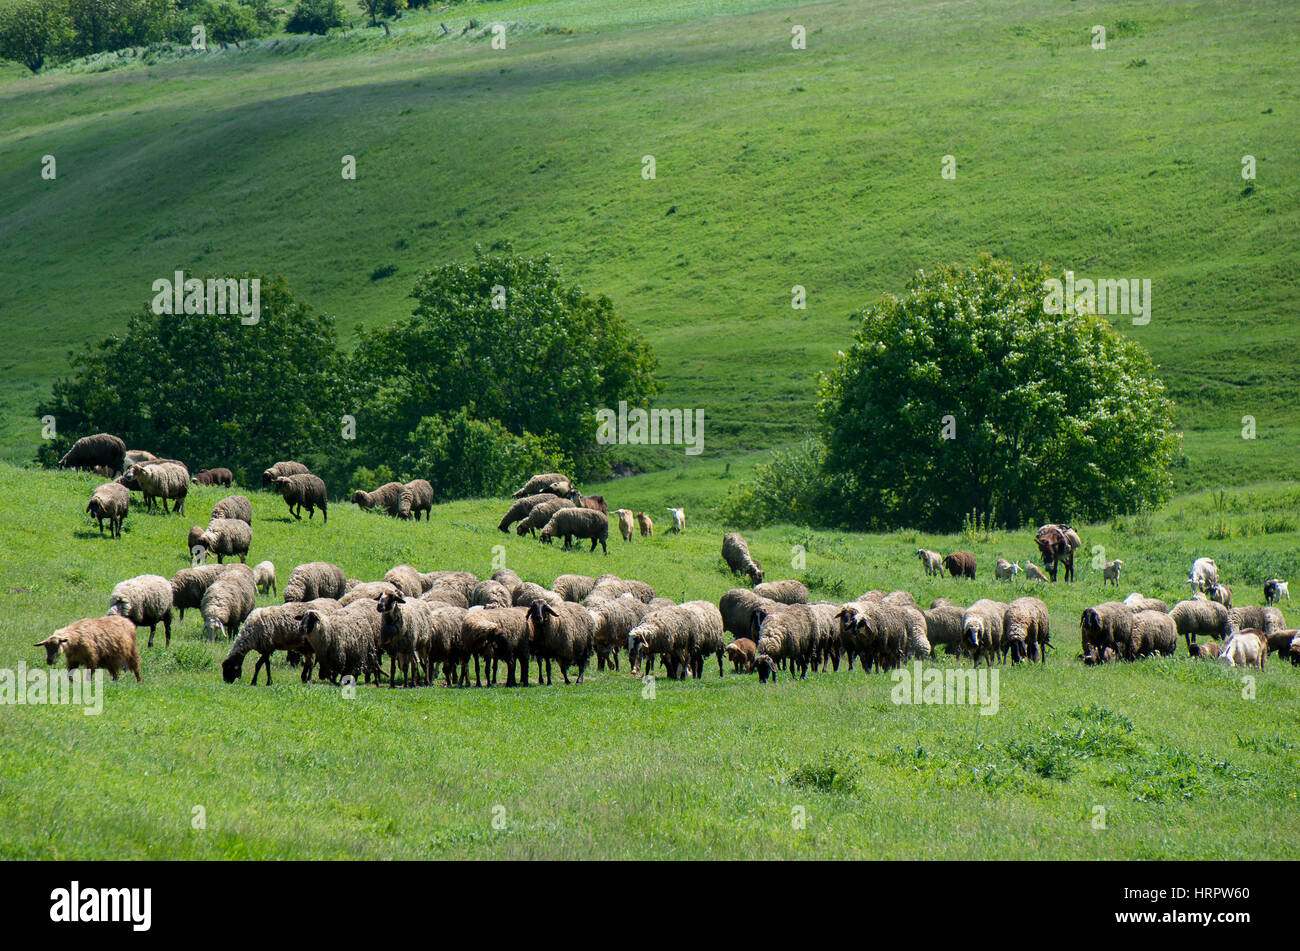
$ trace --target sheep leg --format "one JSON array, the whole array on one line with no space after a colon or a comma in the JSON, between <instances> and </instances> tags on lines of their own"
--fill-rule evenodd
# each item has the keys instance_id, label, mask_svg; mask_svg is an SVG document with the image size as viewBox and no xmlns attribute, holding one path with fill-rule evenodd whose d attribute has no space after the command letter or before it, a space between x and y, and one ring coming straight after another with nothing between
<instances>
[{"instance_id":1,"label":"sheep leg","mask_svg":"<svg viewBox=\"0 0 1300 951\"><path fill-rule=\"evenodd\" d=\"M150 626L150 633L149 638L147 644L148 647L152 647L154 640L154 632L156 627L156 623Z\"/></svg>"},{"instance_id":2,"label":"sheep leg","mask_svg":"<svg viewBox=\"0 0 1300 951\"><path fill-rule=\"evenodd\" d=\"M520 678L519 683L526 688L529 684L529 654L525 652L519 657L520 671Z\"/></svg>"},{"instance_id":3,"label":"sheep leg","mask_svg":"<svg viewBox=\"0 0 1300 951\"><path fill-rule=\"evenodd\" d=\"M551 686L551 659L548 655L546 659L546 685ZM539 672L539 683L540 681L540 670Z\"/></svg>"}]
</instances>

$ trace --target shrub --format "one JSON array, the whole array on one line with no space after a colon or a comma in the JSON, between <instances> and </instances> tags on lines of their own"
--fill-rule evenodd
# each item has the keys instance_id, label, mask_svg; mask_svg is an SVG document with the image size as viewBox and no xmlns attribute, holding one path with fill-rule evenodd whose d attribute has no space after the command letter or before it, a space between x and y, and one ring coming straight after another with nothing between
<instances>
[{"instance_id":1,"label":"shrub","mask_svg":"<svg viewBox=\"0 0 1300 951\"><path fill-rule=\"evenodd\" d=\"M308 33L322 35L327 34L330 29L339 28L345 25L344 9L340 0L299 0L286 22L285 26L286 32L299 34Z\"/></svg>"}]
</instances>

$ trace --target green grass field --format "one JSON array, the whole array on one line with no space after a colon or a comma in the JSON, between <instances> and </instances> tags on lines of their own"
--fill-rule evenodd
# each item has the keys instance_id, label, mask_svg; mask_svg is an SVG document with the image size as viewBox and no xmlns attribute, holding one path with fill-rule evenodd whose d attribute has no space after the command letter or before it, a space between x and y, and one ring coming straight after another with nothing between
<instances>
[{"instance_id":1,"label":"green grass field","mask_svg":"<svg viewBox=\"0 0 1300 951\"><path fill-rule=\"evenodd\" d=\"M1254 699L1244 699L1242 673L1178 656L1092 670L1077 661L1079 611L1110 596L1082 559L1076 583L1047 588L1057 648L1046 666L1000 669L998 712L982 716L974 706L895 706L889 677L844 670L761 686L751 674L657 683L651 700L628 671L591 673L583 686L477 689L358 687L354 699L325 684L302 685L280 656L266 685L222 684L218 664L228 645L202 639L199 619L190 613L170 644L142 650L144 683L110 683L100 717L69 707L6 706L0 716L0 856L25 858L218 857L1033 858L1300 858L1296 773L1300 765L1300 672L1275 660L1256 679ZM273 559L283 585L293 564L325 556L365 579L403 562L489 573L497 556L527 579L549 583L557 573L612 573L644 579L672 598L716 598L734 584L719 556L721 526L689 521L685 535L611 542L609 556L565 551L494 530L505 500L439 505L431 523L407 524L338 504L328 522L292 523L280 499L255 491L253 560ZM170 574L185 565L184 530L203 519L223 490L195 489L184 516L131 514L121 541L100 540L81 508L96 481L91 475L29 472L0 465L0 667L41 664L44 652L30 645L70 619L102 612L113 583L140 572ZM1128 564L1121 587L1175 600L1193 554L1213 554L1241 603L1256 603L1262 579L1300 570L1294 520L1300 493L1293 485L1258 485L1226 496L1183 496L1147 519L1086 527L1082 538ZM772 577L801 577L817 597L847 599L871 587L907 587L923 603L940 594L964 601L1031 591L990 581L992 559L1034 554L1027 533L986 536L846 535L773 528L750 533L751 546ZM911 552L918 546L974 550L982 565L978 581L926 580ZM794 545L806 549L806 570L790 568ZM1097 806L1105 807L1105 829L1092 828ZM194 807L202 807L206 828L193 829ZM807 821L801 830L791 824L797 806ZM643 489L645 505L667 499Z\"/></svg>"}]
</instances>

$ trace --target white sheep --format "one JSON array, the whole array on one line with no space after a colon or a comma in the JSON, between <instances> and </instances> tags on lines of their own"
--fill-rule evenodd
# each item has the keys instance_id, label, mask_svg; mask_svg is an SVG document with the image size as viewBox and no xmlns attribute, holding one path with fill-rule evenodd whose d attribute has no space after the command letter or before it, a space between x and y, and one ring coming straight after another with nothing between
<instances>
[{"instance_id":1,"label":"white sheep","mask_svg":"<svg viewBox=\"0 0 1300 951\"><path fill-rule=\"evenodd\" d=\"M1220 662L1230 667L1256 667L1263 671L1266 657L1266 643L1252 631L1235 632L1224 644L1219 657Z\"/></svg>"},{"instance_id":2,"label":"white sheep","mask_svg":"<svg viewBox=\"0 0 1300 951\"><path fill-rule=\"evenodd\" d=\"M1116 559L1106 563L1103 567L1103 586L1108 581L1117 588L1121 570L1125 564L1122 560Z\"/></svg>"},{"instance_id":3,"label":"white sheep","mask_svg":"<svg viewBox=\"0 0 1300 951\"><path fill-rule=\"evenodd\" d=\"M919 549L915 553L922 563L927 577L941 574L942 570L942 557L939 552L931 550Z\"/></svg>"},{"instance_id":4,"label":"white sheep","mask_svg":"<svg viewBox=\"0 0 1300 951\"><path fill-rule=\"evenodd\" d=\"M618 516L620 533L626 542L632 541L634 526L634 516L630 509L617 509L614 514Z\"/></svg>"},{"instance_id":5,"label":"white sheep","mask_svg":"<svg viewBox=\"0 0 1300 951\"><path fill-rule=\"evenodd\" d=\"M1024 570L1027 577L1031 580L1045 582L1049 581L1047 575L1036 565L1030 561L1026 561Z\"/></svg>"},{"instance_id":6,"label":"white sheep","mask_svg":"<svg viewBox=\"0 0 1300 951\"><path fill-rule=\"evenodd\" d=\"M264 594L269 593L274 594L278 593L275 566L271 561L267 560L257 564L253 569L255 582L260 593Z\"/></svg>"},{"instance_id":7,"label":"white sheep","mask_svg":"<svg viewBox=\"0 0 1300 951\"><path fill-rule=\"evenodd\" d=\"M1218 569L1213 559L1206 557L1196 558L1193 564L1190 575L1187 581L1195 590L1204 591L1207 587L1218 583Z\"/></svg>"},{"instance_id":8,"label":"white sheep","mask_svg":"<svg viewBox=\"0 0 1300 951\"><path fill-rule=\"evenodd\" d=\"M1003 558L998 558L995 564L995 580L1013 580L1016 574L1020 573L1022 570L1019 564L1010 562Z\"/></svg>"},{"instance_id":9,"label":"white sheep","mask_svg":"<svg viewBox=\"0 0 1300 951\"><path fill-rule=\"evenodd\" d=\"M672 531L679 534L684 531L685 521L685 517L684 508L678 508L668 507L668 510L671 514L673 520Z\"/></svg>"}]
</instances>

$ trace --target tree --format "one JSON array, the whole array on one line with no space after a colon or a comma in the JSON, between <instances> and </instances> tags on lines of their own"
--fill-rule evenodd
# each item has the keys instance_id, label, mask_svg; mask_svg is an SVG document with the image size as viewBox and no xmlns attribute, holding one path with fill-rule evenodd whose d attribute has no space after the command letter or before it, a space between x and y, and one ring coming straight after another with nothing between
<instances>
[{"instance_id":1,"label":"tree","mask_svg":"<svg viewBox=\"0 0 1300 951\"><path fill-rule=\"evenodd\" d=\"M72 43L74 36L72 23L62 9L43 0L19 0L14 5L0 8L0 58L21 63L34 73L39 71L48 60L53 60Z\"/></svg>"},{"instance_id":2,"label":"tree","mask_svg":"<svg viewBox=\"0 0 1300 951\"><path fill-rule=\"evenodd\" d=\"M235 43L258 36L263 31L255 11L250 6L220 0L221 2L207 3L198 9L210 40L219 43Z\"/></svg>"},{"instance_id":3,"label":"tree","mask_svg":"<svg viewBox=\"0 0 1300 951\"><path fill-rule=\"evenodd\" d=\"M296 458L312 452L342 453L340 418L344 401L332 318L316 312L294 298L282 279L261 279L259 321L245 326L237 315L156 315L148 307L130 317L123 333L106 339L72 358L72 375L55 382L51 396L38 407L37 415L54 415L61 438L43 448L38 458L47 465L78 436L107 430L123 437L131 448L142 448L198 466L225 465L247 476L282 458Z\"/></svg>"},{"instance_id":4,"label":"tree","mask_svg":"<svg viewBox=\"0 0 1300 951\"><path fill-rule=\"evenodd\" d=\"M379 18L395 18L401 10L406 8L407 4L406 0L360 0L360 5L363 11L368 14L371 26L376 26Z\"/></svg>"},{"instance_id":5,"label":"tree","mask_svg":"<svg viewBox=\"0 0 1300 951\"><path fill-rule=\"evenodd\" d=\"M292 33L308 33L324 35L331 29L341 27L346 23L343 6L339 0L299 0L285 24L286 31Z\"/></svg>"},{"instance_id":6,"label":"tree","mask_svg":"<svg viewBox=\"0 0 1300 951\"><path fill-rule=\"evenodd\" d=\"M861 311L853 346L821 380L818 414L826 455L823 469L837 498L839 522L951 530L975 510L1009 526L1062 519L1091 520L1161 502L1171 491L1169 468L1178 447L1170 402L1147 353L1095 314L1071 310L1057 315L1044 312L1046 266L1021 268L983 256L974 268L947 267L913 276L902 299L890 296Z\"/></svg>"},{"instance_id":7,"label":"tree","mask_svg":"<svg viewBox=\"0 0 1300 951\"><path fill-rule=\"evenodd\" d=\"M465 408L472 419L499 422L509 434L552 437L558 450L573 460L581 476L592 471L597 409L645 402L659 390L653 375L656 362L644 339L620 320L608 298L588 296L580 286L565 283L549 257L526 258L507 246L498 254L477 249L473 261L446 265L419 274L411 295L417 301L412 315L384 328L360 334L352 376L367 389L368 427L379 429L378 446L393 455L403 451L406 437L426 415L450 418Z\"/></svg>"}]
</instances>

